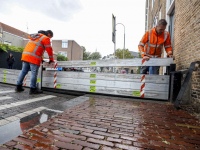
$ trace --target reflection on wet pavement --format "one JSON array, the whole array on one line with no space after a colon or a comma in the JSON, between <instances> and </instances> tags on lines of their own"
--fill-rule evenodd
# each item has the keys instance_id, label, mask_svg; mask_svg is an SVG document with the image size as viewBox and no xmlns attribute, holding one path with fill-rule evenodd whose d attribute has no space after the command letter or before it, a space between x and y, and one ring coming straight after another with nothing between
<instances>
[{"instance_id":1,"label":"reflection on wet pavement","mask_svg":"<svg viewBox=\"0 0 200 150\"><path fill-rule=\"evenodd\" d=\"M28 149L77 149L99 149L103 150L116 149L127 149L125 150L137 149L141 150L148 149L162 150L171 149L200 149L200 122L195 118L182 110L175 110L172 105L164 103L134 102L134 101L99 98L92 97L84 102L61 113L45 122L42 123L18 137L9 142L6 143L2 146L8 149L20 148L22 149L25 147ZM63 111L65 107L59 106ZM43 118L47 118L45 115Z\"/></svg>"},{"instance_id":2,"label":"reflection on wet pavement","mask_svg":"<svg viewBox=\"0 0 200 150\"><path fill-rule=\"evenodd\" d=\"M55 104L51 105L45 110L35 113L32 114L15 121L7 124L0 127L0 144L2 144L18 136L22 133L24 133L29 129L42 123L46 121L52 117L58 114L63 112L63 111L73 107L89 99L88 97L81 96L76 98L75 98L62 103Z\"/></svg>"},{"instance_id":3,"label":"reflection on wet pavement","mask_svg":"<svg viewBox=\"0 0 200 150\"><path fill-rule=\"evenodd\" d=\"M0 134L1 132L0 139L0 144L2 144L18 136L23 133L26 133L27 130L46 121L52 117L59 114L51 111L43 110L43 111L35 113L15 121L0 127Z\"/></svg>"},{"instance_id":4,"label":"reflection on wet pavement","mask_svg":"<svg viewBox=\"0 0 200 150\"><path fill-rule=\"evenodd\" d=\"M77 105L80 104L85 101L89 99L89 97L81 96L76 98L75 98L65 102L58 104L51 105L51 106L47 108L52 109L63 111L64 111Z\"/></svg>"}]
</instances>

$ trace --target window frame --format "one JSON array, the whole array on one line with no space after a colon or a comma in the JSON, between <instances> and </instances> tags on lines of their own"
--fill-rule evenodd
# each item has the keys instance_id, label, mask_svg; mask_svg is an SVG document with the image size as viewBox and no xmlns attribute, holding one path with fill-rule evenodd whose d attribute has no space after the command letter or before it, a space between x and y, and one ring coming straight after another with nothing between
<instances>
[{"instance_id":1,"label":"window frame","mask_svg":"<svg viewBox=\"0 0 200 150\"><path fill-rule=\"evenodd\" d=\"M62 40L62 48L68 48L68 40Z\"/></svg>"},{"instance_id":2,"label":"window frame","mask_svg":"<svg viewBox=\"0 0 200 150\"><path fill-rule=\"evenodd\" d=\"M57 53L63 56L67 57L67 51L60 51ZM63 55L62 53L66 53L66 56L65 54Z\"/></svg>"},{"instance_id":3,"label":"window frame","mask_svg":"<svg viewBox=\"0 0 200 150\"><path fill-rule=\"evenodd\" d=\"M155 1L156 0L152 0L152 9L153 9Z\"/></svg>"}]
</instances>

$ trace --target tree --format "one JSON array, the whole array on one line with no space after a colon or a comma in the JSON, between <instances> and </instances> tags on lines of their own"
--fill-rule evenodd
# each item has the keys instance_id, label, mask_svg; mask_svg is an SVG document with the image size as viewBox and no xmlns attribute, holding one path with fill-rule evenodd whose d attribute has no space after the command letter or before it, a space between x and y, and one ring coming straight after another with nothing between
<instances>
[{"instance_id":1,"label":"tree","mask_svg":"<svg viewBox=\"0 0 200 150\"><path fill-rule=\"evenodd\" d=\"M97 60L101 58L102 57L100 53L98 52L93 52L90 56L89 54L89 58L88 56L89 60Z\"/></svg>"},{"instance_id":2,"label":"tree","mask_svg":"<svg viewBox=\"0 0 200 150\"><path fill-rule=\"evenodd\" d=\"M141 67L139 66L137 70L137 74L140 74L140 71ZM139 58L142 58L140 53L138 53Z\"/></svg>"},{"instance_id":3,"label":"tree","mask_svg":"<svg viewBox=\"0 0 200 150\"><path fill-rule=\"evenodd\" d=\"M0 50L7 52L7 50L9 50L15 52L21 52L22 53L24 49L24 47L18 47L6 44L0 44Z\"/></svg>"},{"instance_id":4,"label":"tree","mask_svg":"<svg viewBox=\"0 0 200 150\"><path fill-rule=\"evenodd\" d=\"M58 61L69 61L68 58L58 53L57 58Z\"/></svg>"},{"instance_id":5,"label":"tree","mask_svg":"<svg viewBox=\"0 0 200 150\"><path fill-rule=\"evenodd\" d=\"M123 59L123 49L117 49L115 52L115 56L119 59ZM134 58L134 56L130 54L132 53L127 49L125 49L124 52L124 59L133 58Z\"/></svg>"},{"instance_id":6,"label":"tree","mask_svg":"<svg viewBox=\"0 0 200 150\"><path fill-rule=\"evenodd\" d=\"M81 46L83 50L83 60L88 60L88 58L90 54L90 52L86 52L86 48L83 46Z\"/></svg>"}]
</instances>

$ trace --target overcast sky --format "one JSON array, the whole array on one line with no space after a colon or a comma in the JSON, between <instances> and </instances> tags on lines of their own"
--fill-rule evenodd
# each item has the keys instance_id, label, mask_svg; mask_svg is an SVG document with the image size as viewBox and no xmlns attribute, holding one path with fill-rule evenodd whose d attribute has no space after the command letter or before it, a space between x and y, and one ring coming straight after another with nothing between
<instances>
[{"instance_id":1,"label":"overcast sky","mask_svg":"<svg viewBox=\"0 0 200 150\"><path fill-rule=\"evenodd\" d=\"M114 52L114 44L112 41L112 13L116 18L116 22L121 23L125 25L125 35L126 33L125 47L132 51L139 51L137 46L143 35L145 30L145 0L33 0L35 1L27 0L0 0L0 22L4 23L20 30L27 32L27 23L28 25L28 33L35 33L39 30L46 30L51 29L54 33L54 37L51 39L63 39L74 40L81 46L85 46L86 50L92 52L96 50L104 56L110 54ZM116 48L123 48L124 38L124 29L122 25L117 25L116 37Z\"/></svg>"}]
</instances>

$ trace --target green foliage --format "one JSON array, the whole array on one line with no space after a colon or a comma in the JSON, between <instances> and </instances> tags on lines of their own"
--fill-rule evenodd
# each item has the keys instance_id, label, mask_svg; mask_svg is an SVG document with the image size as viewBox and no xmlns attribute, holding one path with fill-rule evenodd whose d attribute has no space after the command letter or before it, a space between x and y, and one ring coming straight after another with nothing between
<instances>
[{"instance_id":1,"label":"green foliage","mask_svg":"<svg viewBox=\"0 0 200 150\"><path fill-rule=\"evenodd\" d=\"M69 61L68 58L58 53L57 58L58 61Z\"/></svg>"},{"instance_id":2,"label":"green foliage","mask_svg":"<svg viewBox=\"0 0 200 150\"><path fill-rule=\"evenodd\" d=\"M140 65L137 70L137 74L140 74L140 68L141 70ZM138 53L139 58L142 58L140 53Z\"/></svg>"},{"instance_id":3,"label":"green foliage","mask_svg":"<svg viewBox=\"0 0 200 150\"><path fill-rule=\"evenodd\" d=\"M126 50L122 49L117 49L115 52L115 56L119 59L123 59L123 50L124 50L124 59L134 58L133 54L132 56L131 53L128 49L124 49Z\"/></svg>"},{"instance_id":4,"label":"green foliage","mask_svg":"<svg viewBox=\"0 0 200 150\"><path fill-rule=\"evenodd\" d=\"M90 55L90 52L86 52L86 48L84 46L80 46L83 48L83 60L88 60Z\"/></svg>"},{"instance_id":5,"label":"green foliage","mask_svg":"<svg viewBox=\"0 0 200 150\"><path fill-rule=\"evenodd\" d=\"M91 60L97 60L101 58L102 57L100 53L98 52L94 52L90 55L89 55L88 59Z\"/></svg>"},{"instance_id":6,"label":"green foliage","mask_svg":"<svg viewBox=\"0 0 200 150\"><path fill-rule=\"evenodd\" d=\"M24 47L18 47L6 44L0 44L0 50L7 52L7 50L9 50L15 52L21 52L22 53L24 49Z\"/></svg>"}]
</instances>

